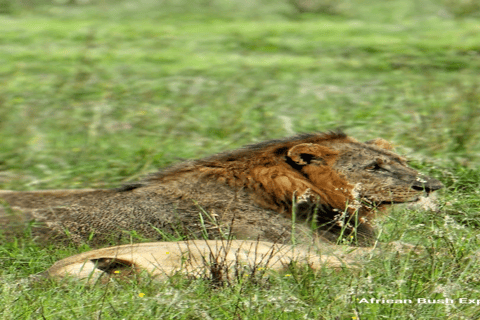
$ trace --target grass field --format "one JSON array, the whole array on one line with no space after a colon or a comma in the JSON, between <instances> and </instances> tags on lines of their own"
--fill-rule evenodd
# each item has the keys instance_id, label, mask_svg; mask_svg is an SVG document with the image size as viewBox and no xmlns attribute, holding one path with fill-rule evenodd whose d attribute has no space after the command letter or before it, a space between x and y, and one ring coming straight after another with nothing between
<instances>
[{"instance_id":1,"label":"grass field","mask_svg":"<svg viewBox=\"0 0 480 320\"><path fill-rule=\"evenodd\" d=\"M380 222L381 242L400 240L428 248L421 256L388 254L374 256L359 270L323 270L316 272L301 268L255 281L246 281L216 289L208 281L175 277L163 283L148 279L90 286L70 280L30 282L28 276L45 270L57 260L90 248L67 247L54 243L44 248L27 234L13 242L0 240L0 318L5 319L369 319L479 319L480 282L478 252L480 233L480 20L475 8L435 0L341 1L333 13L299 13L287 0L198 0L194 1L102 0L67 5L62 2L0 0L0 189L27 190L63 188L102 188L118 186L182 159L196 158L258 141L305 132L340 128L360 141L382 137L395 143L398 152L410 157L412 166L442 181L446 187L438 193L439 212L399 208ZM398 303L361 303L363 299L393 299ZM433 303L434 299L449 298L455 303ZM430 303L419 303L418 298L430 299Z\"/></svg>"}]
</instances>

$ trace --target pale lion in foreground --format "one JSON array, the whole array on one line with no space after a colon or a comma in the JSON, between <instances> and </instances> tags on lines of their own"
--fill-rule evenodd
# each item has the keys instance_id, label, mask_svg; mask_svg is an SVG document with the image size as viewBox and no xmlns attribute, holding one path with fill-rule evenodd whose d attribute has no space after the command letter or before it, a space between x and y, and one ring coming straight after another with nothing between
<instances>
[{"instance_id":1,"label":"pale lion in foreground","mask_svg":"<svg viewBox=\"0 0 480 320\"><path fill-rule=\"evenodd\" d=\"M149 275L162 279L178 273L196 277L216 277L223 282L240 271L248 275L253 272L282 271L287 269L292 261L297 261L301 264L307 264L312 268L317 270L323 267L336 268L350 267L356 263L351 257L353 252L344 250L335 252L330 249L323 254L306 249L260 241L240 240L194 240L190 241L142 243L118 246L95 250L71 256L57 262L43 274L50 277L61 278L67 276L73 276L91 281L104 280L135 275L145 270ZM363 253L368 251L359 249Z\"/></svg>"},{"instance_id":2,"label":"pale lion in foreground","mask_svg":"<svg viewBox=\"0 0 480 320\"><path fill-rule=\"evenodd\" d=\"M391 145L382 138L362 143L340 132L302 134L280 140L271 140L198 160L185 161L153 174L142 181L112 190L61 190L28 192L0 191L0 196L8 205L4 213L0 212L0 223L9 228L33 220L40 224L33 231L39 240L48 241L53 237L67 237L76 243L88 241L92 244L116 243L129 238L132 230L148 239L164 239L165 234L194 238L218 239L224 237L240 239L269 241L275 243L288 243L295 237L300 241L309 241L312 228L322 241L336 241L341 238L353 239L352 244L370 246L375 236L373 220L378 208L395 203L414 202L443 186L439 181L421 174L407 166L406 160L392 151ZM292 237L292 213L295 213L295 233Z\"/></svg>"}]
</instances>

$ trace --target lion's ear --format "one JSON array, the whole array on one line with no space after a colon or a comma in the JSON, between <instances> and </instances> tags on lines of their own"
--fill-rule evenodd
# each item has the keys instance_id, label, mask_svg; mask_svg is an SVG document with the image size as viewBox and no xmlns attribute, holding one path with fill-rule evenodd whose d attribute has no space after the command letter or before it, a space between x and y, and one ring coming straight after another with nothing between
<instances>
[{"instance_id":1,"label":"lion's ear","mask_svg":"<svg viewBox=\"0 0 480 320\"><path fill-rule=\"evenodd\" d=\"M298 165L305 165L309 164L313 160L322 160L323 163L328 164L335 160L335 159L338 154L338 152L327 147L316 144L310 143L302 143L304 144L299 144L289 149L287 156Z\"/></svg>"},{"instance_id":2,"label":"lion's ear","mask_svg":"<svg viewBox=\"0 0 480 320\"><path fill-rule=\"evenodd\" d=\"M381 138L375 138L377 139L367 141L364 143L374 145L381 148L388 150L392 150L394 149L393 145L389 142Z\"/></svg>"}]
</instances>

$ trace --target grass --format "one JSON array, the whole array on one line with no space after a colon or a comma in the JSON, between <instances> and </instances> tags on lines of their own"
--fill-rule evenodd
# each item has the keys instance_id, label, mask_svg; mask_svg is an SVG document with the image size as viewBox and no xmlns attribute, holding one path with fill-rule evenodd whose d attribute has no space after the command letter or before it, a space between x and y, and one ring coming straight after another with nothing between
<instances>
[{"instance_id":1,"label":"grass","mask_svg":"<svg viewBox=\"0 0 480 320\"><path fill-rule=\"evenodd\" d=\"M386 252L365 261L365 266L356 271L311 270L293 267L288 273L273 275L260 284L245 282L223 288L214 288L206 281L175 277L161 284L148 279L90 286L70 280L65 282L45 281L37 283L26 280L28 276L45 270L57 260L88 249L56 245L41 247L26 233L24 237L0 245L1 313L4 319L407 319L472 319L480 317L476 304L460 303L459 298L477 299L480 292L477 258L478 238L480 139L480 90L478 76L480 69L480 34L476 15L445 15L449 8L438 1L372 1L367 4L345 0L334 15L300 13L286 1L118 1L98 0L71 6L40 1L4 2L0 23L0 189L30 190L59 188L114 187L184 158L195 158L258 141L303 132L340 128L362 141L380 136L395 143L399 152L411 158L414 167L443 181L446 187L439 195L440 212L399 208L381 222L381 242L399 240L428 247L427 254L399 256ZM412 303L359 303L364 299L412 299ZM417 298L456 299L454 304L417 303Z\"/></svg>"}]
</instances>

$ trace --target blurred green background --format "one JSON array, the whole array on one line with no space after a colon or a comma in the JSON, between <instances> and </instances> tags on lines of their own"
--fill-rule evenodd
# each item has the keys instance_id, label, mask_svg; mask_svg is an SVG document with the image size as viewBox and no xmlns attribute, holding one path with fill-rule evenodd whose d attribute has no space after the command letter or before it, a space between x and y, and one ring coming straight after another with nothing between
<instances>
[{"instance_id":1,"label":"blurred green background","mask_svg":"<svg viewBox=\"0 0 480 320\"><path fill-rule=\"evenodd\" d=\"M20 189L111 186L184 158L198 157L262 140L305 132L341 128L361 141L381 136L399 146L398 151L434 162L448 160L466 167L478 166L480 152L478 123L480 118L479 100L480 37L478 1L467 1L462 12L450 1L383 1L259 0L136 1L92 0L60 1L32 0L0 0L0 171L0 187Z\"/></svg>"}]
</instances>

